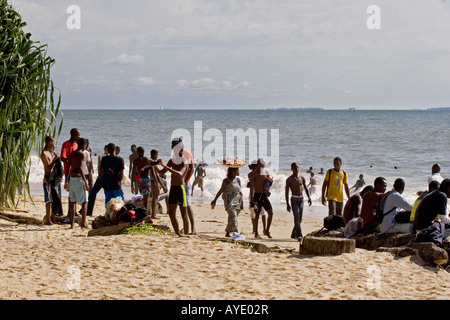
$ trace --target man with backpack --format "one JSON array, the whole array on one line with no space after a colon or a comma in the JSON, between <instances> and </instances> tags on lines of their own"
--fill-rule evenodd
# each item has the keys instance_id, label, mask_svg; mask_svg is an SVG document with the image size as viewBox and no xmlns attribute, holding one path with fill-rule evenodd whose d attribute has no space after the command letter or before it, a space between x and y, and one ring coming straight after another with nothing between
<instances>
[{"instance_id":1,"label":"man with backpack","mask_svg":"<svg viewBox=\"0 0 450 320\"><path fill-rule=\"evenodd\" d=\"M341 158L337 157L333 159L334 168L328 170L325 177L322 187L322 201L323 205L326 205L326 201L328 201L329 215L337 215L342 216L344 199L344 195L343 191L345 188L345 192L348 198L350 198L350 193L347 180L347 173L341 169L342 162Z\"/></svg>"},{"instance_id":2,"label":"man with backpack","mask_svg":"<svg viewBox=\"0 0 450 320\"><path fill-rule=\"evenodd\" d=\"M409 221L411 212L413 207L402 195L405 188L405 181L400 178L395 180L392 190L386 194L382 200L383 217L380 226L380 233L411 233L412 229L412 225ZM403 219L399 217L404 217Z\"/></svg>"}]
</instances>

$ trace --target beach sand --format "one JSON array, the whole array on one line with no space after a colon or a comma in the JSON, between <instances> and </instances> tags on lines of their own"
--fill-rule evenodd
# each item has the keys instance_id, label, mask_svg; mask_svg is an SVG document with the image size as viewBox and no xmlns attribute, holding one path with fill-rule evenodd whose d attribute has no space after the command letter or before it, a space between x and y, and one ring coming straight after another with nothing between
<instances>
[{"instance_id":1,"label":"beach sand","mask_svg":"<svg viewBox=\"0 0 450 320\"><path fill-rule=\"evenodd\" d=\"M294 252L279 252L259 253L239 244L207 240L201 237L205 234L223 237L228 215L220 204L213 211L209 206L194 204L195 219L199 236L182 237L170 236L123 235L87 237L88 231L77 226L73 231L66 225L26 225L0 219L0 299L77 299L88 300L95 299L212 300L238 300L343 299L347 300L368 299L448 299L450 295L450 273L427 265L418 257L395 257L389 253L356 249L356 253L349 253L336 256L306 256L298 254L298 242L289 239L293 224L292 214L279 212L275 213L272 228L273 240L263 239L268 246L280 245L284 248L292 248ZM34 197L35 203L20 204L19 209L27 211L17 213L41 219L45 215L45 209L42 197ZM238 218L240 230L248 239L252 239L250 218L247 209ZM304 235L321 227L322 221L304 218L302 226ZM104 213L104 200L97 200L94 217ZM163 213L157 223L171 225L168 216ZM326 216L326 207L305 207L305 210L320 210ZM67 208L66 198L63 204Z\"/></svg>"}]
</instances>

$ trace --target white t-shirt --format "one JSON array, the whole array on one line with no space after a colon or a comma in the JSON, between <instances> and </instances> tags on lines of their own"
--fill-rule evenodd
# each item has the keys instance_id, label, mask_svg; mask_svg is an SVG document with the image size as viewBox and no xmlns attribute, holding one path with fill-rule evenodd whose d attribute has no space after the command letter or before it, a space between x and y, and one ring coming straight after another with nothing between
<instances>
[{"instance_id":1,"label":"white t-shirt","mask_svg":"<svg viewBox=\"0 0 450 320\"><path fill-rule=\"evenodd\" d=\"M441 173L435 173L430 176L429 176L428 180L428 184L432 182L433 181L437 181L439 183L443 183L441 182L445 179L439 174Z\"/></svg>"},{"instance_id":2,"label":"white t-shirt","mask_svg":"<svg viewBox=\"0 0 450 320\"><path fill-rule=\"evenodd\" d=\"M84 150L85 157L85 161L82 166L83 171L86 175L89 174L89 170L87 166L87 163L92 161L91 160L90 154L88 150Z\"/></svg>"}]
</instances>

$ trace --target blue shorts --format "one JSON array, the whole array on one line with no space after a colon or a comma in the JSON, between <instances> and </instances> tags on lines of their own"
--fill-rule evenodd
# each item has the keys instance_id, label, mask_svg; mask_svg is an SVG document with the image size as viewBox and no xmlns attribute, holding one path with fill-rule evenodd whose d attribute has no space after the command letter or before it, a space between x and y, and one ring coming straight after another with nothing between
<instances>
[{"instance_id":1,"label":"blue shorts","mask_svg":"<svg viewBox=\"0 0 450 320\"><path fill-rule=\"evenodd\" d=\"M124 195L122 189L117 189L113 190L104 190L105 196L105 205L107 205L110 201L111 199L115 198L119 198L125 201Z\"/></svg>"},{"instance_id":2,"label":"blue shorts","mask_svg":"<svg viewBox=\"0 0 450 320\"><path fill-rule=\"evenodd\" d=\"M84 185L83 181L81 177L70 177L69 182L69 198L71 202L77 202L78 204L82 204L88 201L88 191L84 189L83 185Z\"/></svg>"},{"instance_id":3,"label":"blue shorts","mask_svg":"<svg viewBox=\"0 0 450 320\"><path fill-rule=\"evenodd\" d=\"M49 181L50 175L46 175L44 176L43 185L44 193L45 203L53 202L52 201L50 189L50 185Z\"/></svg>"}]
</instances>

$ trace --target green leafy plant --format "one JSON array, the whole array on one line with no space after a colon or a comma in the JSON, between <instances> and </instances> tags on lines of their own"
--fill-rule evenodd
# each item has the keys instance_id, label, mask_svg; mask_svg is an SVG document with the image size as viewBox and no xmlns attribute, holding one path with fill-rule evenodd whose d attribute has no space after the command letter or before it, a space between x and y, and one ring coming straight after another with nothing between
<instances>
[{"instance_id":1,"label":"green leafy plant","mask_svg":"<svg viewBox=\"0 0 450 320\"><path fill-rule=\"evenodd\" d=\"M47 56L47 46L31 40L31 34L23 31L26 24L12 6L8 5L6 0L0 0L0 142L0 208L11 207L17 207L18 201L17 194L24 195L24 199L30 195L29 179L30 167L30 155L33 150L42 150L46 135L50 135L56 138L60 133L62 126L62 120L57 119L61 102L61 95L55 93L55 88L50 76L50 68L54 65L55 60Z\"/></svg>"},{"instance_id":2,"label":"green leafy plant","mask_svg":"<svg viewBox=\"0 0 450 320\"><path fill-rule=\"evenodd\" d=\"M130 234L138 234L152 236L159 236L166 235L166 232L162 229L152 225L143 223L145 224L139 224L126 229L125 233Z\"/></svg>"}]
</instances>

